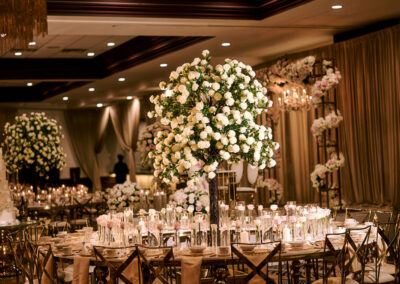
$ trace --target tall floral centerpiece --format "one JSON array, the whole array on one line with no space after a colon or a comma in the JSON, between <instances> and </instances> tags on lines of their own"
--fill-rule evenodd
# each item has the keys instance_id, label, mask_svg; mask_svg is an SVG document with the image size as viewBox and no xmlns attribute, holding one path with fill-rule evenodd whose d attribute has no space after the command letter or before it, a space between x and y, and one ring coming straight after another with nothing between
<instances>
[{"instance_id":1,"label":"tall floral centerpiece","mask_svg":"<svg viewBox=\"0 0 400 284\"><path fill-rule=\"evenodd\" d=\"M57 120L46 117L45 113L36 113L32 112L29 117L25 114L15 117L15 122L11 124L6 122L4 132L5 139L2 146L5 148L5 160L8 173L12 174L24 169L29 169L33 171L37 174L42 177L48 178L48 173L54 169L62 169L65 164L65 155L60 144L62 138L61 127L57 125Z\"/></svg>"},{"instance_id":2,"label":"tall floral centerpiece","mask_svg":"<svg viewBox=\"0 0 400 284\"><path fill-rule=\"evenodd\" d=\"M155 139L155 149L149 154L150 158L154 158L154 175L161 178L166 183L178 183L183 176L187 176L187 186L195 186L197 178L204 175L209 179L210 187L210 218L211 224L218 224L218 198L216 172L218 165L223 162L231 163L246 160L250 164L261 169L274 166L273 149L279 145L272 141L271 129L256 124L256 118L267 107L273 103L265 95L267 91L255 78L255 73L251 67L236 60L226 59L224 64L213 67L210 63L209 51L205 50L202 54L203 58L196 58L190 63L185 63L170 74L169 83L161 82L160 87L164 93L150 98L156 109L149 113L149 117L159 117L161 123L172 130L166 131L159 131ZM200 165L196 171L190 171L195 165Z\"/></svg>"}]
</instances>

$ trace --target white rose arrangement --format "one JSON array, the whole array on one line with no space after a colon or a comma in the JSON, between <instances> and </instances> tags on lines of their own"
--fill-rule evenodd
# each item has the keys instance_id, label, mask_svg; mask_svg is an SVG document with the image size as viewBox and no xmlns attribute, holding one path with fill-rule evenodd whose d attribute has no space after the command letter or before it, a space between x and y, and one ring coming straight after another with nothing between
<instances>
[{"instance_id":1,"label":"white rose arrangement","mask_svg":"<svg viewBox=\"0 0 400 284\"><path fill-rule=\"evenodd\" d=\"M141 163L143 167L151 167L153 164L153 159L149 158L149 152L155 149L154 139L159 131L164 130L169 130L171 129L167 128L159 122L158 121L148 126L147 126L142 133L139 139L138 140L137 145L138 151L140 151L142 155L142 159Z\"/></svg>"},{"instance_id":2,"label":"white rose arrangement","mask_svg":"<svg viewBox=\"0 0 400 284\"><path fill-rule=\"evenodd\" d=\"M167 183L178 183L183 175L188 175L188 186L194 185L198 177L205 175L210 179L215 179L217 166L226 160L228 163L237 162L242 159L261 169L273 166L277 163L273 160L273 149L278 147L278 143L272 142L272 129L256 124L256 116L273 104L265 95L267 91L255 78L255 73L251 67L236 60L226 59L223 65L218 65L214 68L210 63L211 57L206 49L202 54L203 58L195 58L192 63L185 63L170 74L169 83L161 82L159 87L165 92L149 99L155 106L155 111L148 113L149 117L159 117L162 124L172 130L160 130L154 140L155 148L148 156L154 160L154 175ZM199 171L190 171L191 167L200 164Z\"/></svg>"},{"instance_id":3,"label":"white rose arrangement","mask_svg":"<svg viewBox=\"0 0 400 284\"><path fill-rule=\"evenodd\" d=\"M337 171L339 168L344 166L345 160L344 155L340 152L338 157L337 153L332 153L329 160L327 161L325 165L319 164L317 164L314 170L311 174L310 176L312 184L313 187L318 189L320 186L324 185L324 181L327 174L331 172Z\"/></svg>"},{"instance_id":4,"label":"white rose arrangement","mask_svg":"<svg viewBox=\"0 0 400 284\"><path fill-rule=\"evenodd\" d=\"M316 106L321 102L321 98L332 88L338 85L341 78L341 74L340 71L333 67L331 61L323 60L323 70L326 74L319 80L318 80L312 85L311 90L312 101L314 105L315 106Z\"/></svg>"},{"instance_id":5,"label":"white rose arrangement","mask_svg":"<svg viewBox=\"0 0 400 284\"><path fill-rule=\"evenodd\" d=\"M208 208L210 203L208 192L204 188L193 186L189 186L185 188L175 191L171 198L171 202L177 206L186 209L190 212L200 212L207 213Z\"/></svg>"},{"instance_id":6,"label":"white rose arrangement","mask_svg":"<svg viewBox=\"0 0 400 284\"><path fill-rule=\"evenodd\" d=\"M340 111L334 112L336 111L331 111L325 118L321 117L317 119L315 119L311 127L311 131L315 137L321 136L326 129L335 128L339 127L340 122L343 120L343 116L341 115Z\"/></svg>"},{"instance_id":7,"label":"white rose arrangement","mask_svg":"<svg viewBox=\"0 0 400 284\"><path fill-rule=\"evenodd\" d=\"M273 191L269 193L269 203L272 204L278 204L281 199L283 191L283 187L282 186L276 179L265 179L265 180L261 182L261 185L265 187L270 191Z\"/></svg>"},{"instance_id":8,"label":"white rose arrangement","mask_svg":"<svg viewBox=\"0 0 400 284\"><path fill-rule=\"evenodd\" d=\"M61 132L62 127L57 125L57 121L46 117L44 113L32 113L29 118L26 114L15 117L14 124L6 123L4 129L5 140L2 146L6 149L4 156L8 173L12 174L24 168L32 168L41 176L45 176L52 168L61 169L65 166L65 155L60 143L63 136Z\"/></svg>"},{"instance_id":9,"label":"white rose arrangement","mask_svg":"<svg viewBox=\"0 0 400 284\"><path fill-rule=\"evenodd\" d=\"M283 188L281 184L275 179L265 179L261 184L267 188L268 190L273 191L282 191Z\"/></svg>"},{"instance_id":10,"label":"white rose arrangement","mask_svg":"<svg viewBox=\"0 0 400 284\"><path fill-rule=\"evenodd\" d=\"M115 210L122 209L131 205L139 204L140 200L140 196L139 198L141 188L138 184L130 182L131 181L127 181L122 184L117 184L112 188L106 189L108 196L107 204L111 210Z\"/></svg>"},{"instance_id":11,"label":"white rose arrangement","mask_svg":"<svg viewBox=\"0 0 400 284\"><path fill-rule=\"evenodd\" d=\"M326 166L321 164L317 164L315 167L314 171L310 174L312 185L313 187L318 189L320 186L324 185L326 176L330 171Z\"/></svg>"},{"instance_id":12,"label":"white rose arrangement","mask_svg":"<svg viewBox=\"0 0 400 284\"><path fill-rule=\"evenodd\" d=\"M344 155L341 153L339 153L339 158L337 154L338 153L332 153L330 158L325 165L330 171L334 171L344 166L345 160Z\"/></svg>"}]
</instances>

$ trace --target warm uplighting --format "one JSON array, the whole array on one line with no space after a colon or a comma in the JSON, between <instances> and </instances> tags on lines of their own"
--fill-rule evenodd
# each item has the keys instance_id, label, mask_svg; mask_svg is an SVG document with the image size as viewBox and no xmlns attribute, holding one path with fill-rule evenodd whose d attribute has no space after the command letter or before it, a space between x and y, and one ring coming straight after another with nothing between
<instances>
[{"instance_id":1,"label":"warm uplighting","mask_svg":"<svg viewBox=\"0 0 400 284\"><path fill-rule=\"evenodd\" d=\"M17 56L21 56L22 54L22 52L15 52L14 55Z\"/></svg>"},{"instance_id":2,"label":"warm uplighting","mask_svg":"<svg viewBox=\"0 0 400 284\"><path fill-rule=\"evenodd\" d=\"M128 100L132 100L134 98L131 96L127 96L126 99Z\"/></svg>"},{"instance_id":3,"label":"warm uplighting","mask_svg":"<svg viewBox=\"0 0 400 284\"><path fill-rule=\"evenodd\" d=\"M307 90L301 87L297 86L291 86L286 89L278 98L278 106L281 111L292 111L303 110L307 111L311 109L312 105L311 101L312 97L307 95Z\"/></svg>"},{"instance_id":4,"label":"warm uplighting","mask_svg":"<svg viewBox=\"0 0 400 284\"><path fill-rule=\"evenodd\" d=\"M36 42L29 42L28 45L31 46L35 46L36 44Z\"/></svg>"},{"instance_id":5,"label":"warm uplighting","mask_svg":"<svg viewBox=\"0 0 400 284\"><path fill-rule=\"evenodd\" d=\"M341 9L342 7L342 5L334 5L330 8L335 9Z\"/></svg>"},{"instance_id":6,"label":"warm uplighting","mask_svg":"<svg viewBox=\"0 0 400 284\"><path fill-rule=\"evenodd\" d=\"M97 107L99 108L103 107L103 104L101 103L97 103Z\"/></svg>"},{"instance_id":7,"label":"warm uplighting","mask_svg":"<svg viewBox=\"0 0 400 284\"><path fill-rule=\"evenodd\" d=\"M108 42L107 45L108 46L110 47L115 46L115 43L113 42Z\"/></svg>"},{"instance_id":8,"label":"warm uplighting","mask_svg":"<svg viewBox=\"0 0 400 284\"><path fill-rule=\"evenodd\" d=\"M123 77L119 77L121 78L118 78L119 83L120 82L124 82L126 79Z\"/></svg>"},{"instance_id":9,"label":"warm uplighting","mask_svg":"<svg viewBox=\"0 0 400 284\"><path fill-rule=\"evenodd\" d=\"M62 101L68 101L70 99L66 96L65 95L62 99L64 100Z\"/></svg>"},{"instance_id":10,"label":"warm uplighting","mask_svg":"<svg viewBox=\"0 0 400 284\"><path fill-rule=\"evenodd\" d=\"M160 67L164 68L168 66L168 64L166 63L162 63L161 62Z\"/></svg>"},{"instance_id":11,"label":"warm uplighting","mask_svg":"<svg viewBox=\"0 0 400 284\"><path fill-rule=\"evenodd\" d=\"M27 85L29 87L33 86L33 83L32 82L28 82Z\"/></svg>"},{"instance_id":12,"label":"warm uplighting","mask_svg":"<svg viewBox=\"0 0 400 284\"><path fill-rule=\"evenodd\" d=\"M94 92L95 90L95 88L94 87L90 87L88 90L90 91L88 92Z\"/></svg>"},{"instance_id":13,"label":"warm uplighting","mask_svg":"<svg viewBox=\"0 0 400 284\"><path fill-rule=\"evenodd\" d=\"M229 47L231 44L228 42L224 42L220 45L224 47Z\"/></svg>"},{"instance_id":14,"label":"warm uplighting","mask_svg":"<svg viewBox=\"0 0 400 284\"><path fill-rule=\"evenodd\" d=\"M92 57L96 54L93 52L88 52L87 55L88 57Z\"/></svg>"}]
</instances>

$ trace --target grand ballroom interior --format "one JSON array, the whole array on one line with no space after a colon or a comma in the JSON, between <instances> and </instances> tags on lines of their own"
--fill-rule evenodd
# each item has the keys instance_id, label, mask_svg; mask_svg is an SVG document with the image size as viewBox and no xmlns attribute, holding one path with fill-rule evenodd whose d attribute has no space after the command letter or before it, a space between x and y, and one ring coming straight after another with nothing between
<instances>
[{"instance_id":1,"label":"grand ballroom interior","mask_svg":"<svg viewBox=\"0 0 400 284\"><path fill-rule=\"evenodd\" d=\"M0 283L56 284L139 283L191 284L210 283L281 283L289 284L400 283L400 0L162 0L2 0L0 7Z\"/></svg>"}]
</instances>

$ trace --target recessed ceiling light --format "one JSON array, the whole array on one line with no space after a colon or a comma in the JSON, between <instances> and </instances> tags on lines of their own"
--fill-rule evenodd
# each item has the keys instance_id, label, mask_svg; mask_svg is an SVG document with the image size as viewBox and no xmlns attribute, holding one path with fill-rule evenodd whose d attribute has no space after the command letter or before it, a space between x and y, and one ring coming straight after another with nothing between
<instances>
[{"instance_id":1,"label":"recessed ceiling light","mask_svg":"<svg viewBox=\"0 0 400 284\"><path fill-rule=\"evenodd\" d=\"M36 42L29 42L28 45L31 46L35 46L36 44Z\"/></svg>"},{"instance_id":2,"label":"recessed ceiling light","mask_svg":"<svg viewBox=\"0 0 400 284\"><path fill-rule=\"evenodd\" d=\"M225 47L229 47L231 44L228 42L224 42L220 44L222 45L221 46Z\"/></svg>"},{"instance_id":3,"label":"recessed ceiling light","mask_svg":"<svg viewBox=\"0 0 400 284\"><path fill-rule=\"evenodd\" d=\"M119 83L120 82L124 82L126 79L123 77L119 77L121 78L118 78Z\"/></svg>"},{"instance_id":4,"label":"recessed ceiling light","mask_svg":"<svg viewBox=\"0 0 400 284\"><path fill-rule=\"evenodd\" d=\"M342 5L334 5L330 7L333 9L341 9L342 7Z\"/></svg>"},{"instance_id":5,"label":"recessed ceiling light","mask_svg":"<svg viewBox=\"0 0 400 284\"><path fill-rule=\"evenodd\" d=\"M88 51L87 56L92 57L96 54L93 52L89 52Z\"/></svg>"},{"instance_id":6,"label":"recessed ceiling light","mask_svg":"<svg viewBox=\"0 0 400 284\"><path fill-rule=\"evenodd\" d=\"M134 98L131 96L127 96L126 99L128 100L132 100Z\"/></svg>"},{"instance_id":7,"label":"recessed ceiling light","mask_svg":"<svg viewBox=\"0 0 400 284\"><path fill-rule=\"evenodd\" d=\"M15 52L14 55L17 56L21 56L22 54L22 52Z\"/></svg>"},{"instance_id":8,"label":"recessed ceiling light","mask_svg":"<svg viewBox=\"0 0 400 284\"><path fill-rule=\"evenodd\" d=\"M113 42L108 42L107 45L108 46L110 47L115 46L115 43Z\"/></svg>"},{"instance_id":9,"label":"recessed ceiling light","mask_svg":"<svg viewBox=\"0 0 400 284\"><path fill-rule=\"evenodd\" d=\"M100 107L98 108L103 107L103 104L101 103L97 103L97 107Z\"/></svg>"},{"instance_id":10,"label":"recessed ceiling light","mask_svg":"<svg viewBox=\"0 0 400 284\"><path fill-rule=\"evenodd\" d=\"M28 87L33 86L33 83L32 82L28 82L27 85Z\"/></svg>"},{"instance_id":11,"label":"recessed ceiling light","mask_svg":"<svg viewBox=\"0 0 400 284\"><path fill-rule=\"evenodd\" d=\"M69 97L65 96L61 99L64 101L68 101Z\"/></svg>"},{"instance_id":12,"label":"recessed ceiling light","mask_svg":"<svg viewBox=\"0 0 400 284\"><path fill-rule=\"evenodd\" d=\"M160 67L164 68L168 66L168 64L166 63L162 63L161 62Z\"/></svg>"},{"instance_id":13,"label":"recessed ceiling light","mask_svg":"<svg viewBox=\"0 0 400 284\"><path fill-rule=\"evenodd\" d=\"M92 87L88 89L89 91L90 92L94 92L95 90L96 89Z\"/></svg>"}]
</instances>

